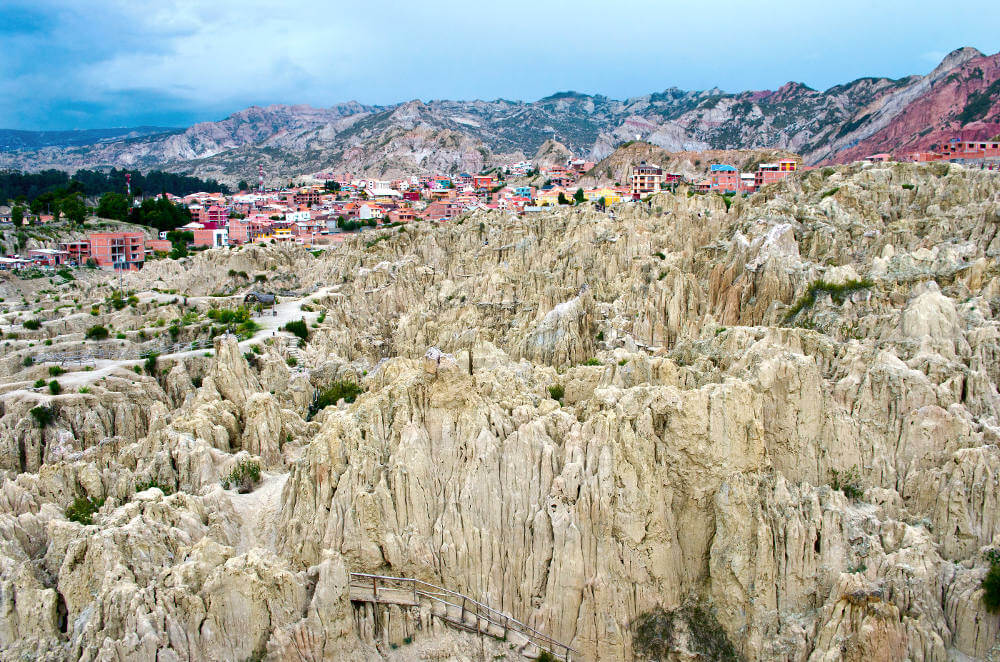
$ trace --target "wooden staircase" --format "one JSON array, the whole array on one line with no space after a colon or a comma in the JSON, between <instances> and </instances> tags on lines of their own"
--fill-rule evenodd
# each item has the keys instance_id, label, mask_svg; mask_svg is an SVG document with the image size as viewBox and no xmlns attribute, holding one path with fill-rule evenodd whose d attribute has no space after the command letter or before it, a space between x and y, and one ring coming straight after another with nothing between
<instances>
[{"instance_id":1,"label":"wooden staircase","mask_svg":"<svg viewBox=\"0 0 1000 662\"><path fill-rule=\"evenodd\" d=\"M460 593L415 579L356 573L350 573L350 599L354 602L364 602L413 606L428 605L431 615L452 626L482 636L488 636L509 642L519 653L530 659L537 659L545 651L555 659L569 662L583 659L577 650L552 638L509 616Z\"/></svg>"}]
</instances>

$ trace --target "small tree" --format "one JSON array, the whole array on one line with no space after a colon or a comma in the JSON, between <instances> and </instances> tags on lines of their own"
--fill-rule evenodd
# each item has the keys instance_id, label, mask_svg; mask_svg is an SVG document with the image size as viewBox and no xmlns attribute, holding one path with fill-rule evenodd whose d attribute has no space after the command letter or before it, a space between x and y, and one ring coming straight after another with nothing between
<instances>
[{"instance_id":1,"label":"small tree","mask_svg":"<svg viewBox=\"0 0 1000 662\"><path fill-rule=\"evenodd\" d=\"M582 187L577 189L577 190L574 194L574 199L577 204L581 204L585 202L586 198Z\"/></svg>"},{"instance_id":2,"label":"small tree","mask_svg":"<svg viewBox=\"0 0 1000 662\"><path fill-rule=\"evenodd\" d=\"M557 201L559 205L569 205L570 201L568 200L563 192L560 192L558 195Z\"/></svg>"},{"instance_id":3,"label":"small tree","mask_svg":"<svg viewBox=\"0 0 1000 662\"><path fill-rule=\"evenodd\" d=\"M62 200L60 204L61 209L68 219L77 224L82 224L86 217L86 206L78 195L73 195Z\"/></svg>"},{"instance_id":4,"label":"small tree","mask_svg":"<svg viewBox=\"0 0 1000 662\"><path fill-rule=\"evenodd\" d=\"M130 206L128 198L124 195L119 193L105 193L100 199L96 211L96 215L100 217L124 221L128 216Z\"/></svg>"},{"instance_id":5,"label":"small tree","mask_svg":"<svg viewBox=\"0 0 1000 662\"><path fill-rule=\"evenodd\" d=\"M238 188L240 191L244 191L248 190L249 186L246 180L240 180L238 183Z\"/></svg>"},{"instance_id":6,"label":"small tree","mask_svg":"<svg viewBox=\"0 0 1000 662\"><path fill-rule=\"evenodd\" d=\"M13 207L11 214L11 218L14 225L18 226L22 225L24 217L24 209L19 204Z\"/></svg>"},{"instance_id":7,"label":"small tree","mask_svg":"<svg viewBox=\"0 0 1000 662\"><path fill-rule=\"evenodd\" d=\"M87 330L85 335L87 339L98 340L103 340L109 338L109 332L107 328L101 325L96 325L91 327Z\"/></svg>"}]
</instances>

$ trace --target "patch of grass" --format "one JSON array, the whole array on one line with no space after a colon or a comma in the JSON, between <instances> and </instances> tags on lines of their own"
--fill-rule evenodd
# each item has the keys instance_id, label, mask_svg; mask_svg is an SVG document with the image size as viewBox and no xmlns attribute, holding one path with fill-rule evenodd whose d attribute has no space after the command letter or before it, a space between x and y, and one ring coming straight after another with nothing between
<instances>
[{"instance_id":1,"label":"patch of grass","mask_svg":"<svg viewBox=\"0 0 1000 662\"><path fill-rule=\"evenodd\" d=\"M839 471L835 469L831 469L831 485L832 489L842 491L847 498L854 500L860 499L863 495L863 489L861 485L859 473L856 466L854 466L844 471Z\"/></svg>"},{"instance_id":2,"label":"patch of grass","mask_svg":"<svg viewBox=\"0 0 1000 662\"><path fill-rule=\"evenodd\" d=\"M135 492L138 493L155 487L161 490L165 495L169 495L173 493L173 489L166 485L161 484L155 479L152 478L145 481L136 482L135 487Z\"/></svg>"},{"instance_id":3,"label":"patch of grass","mask_svg":"<svg viewBox=\"0 0 1000 662\"><path fill-rule=\"evenodd\" d=\"M35 420L39 428L45 429L55 418L55 412L51 407L41 406L36 406L30 410L30 414Z\"/></svg>"},{"instance_id":4,"label":"patch of grass","mask_svg":"<svg viewBox=\"0 0 1000 662\"><path fill-rule=\"evenodd\" d=\"M551 398L561 403L563 398L565 394L565 388L560 384L556 384L548 386L548 391Z\"/></svg>"},{"instance_id":5,"label":"patch of grass","mask_svg":"<svg viewBox=\"0 0 1000 662\"><path fill-rule=\"evenodd\" d=\"M244 459L239 462L222 482L224 489L236 489L240 494L245 494L253 491L260 481L261 473L261 466L256 460Z\"/></svg>"},{"instance_id":6,"label":"patch of grass","mask_svg":"<svg viewBox=\"0 0 1000 662\"><path fill-rule=\"evenodd\" d=\"M814 305L817 295L821 293L828 293L836 304L841 304L852 294L857 291L874 287L874 282L869 279L856 280L852 279L841 284L832 283L822 280L815 281L810 285L805 294L797 300L787 312L784 319L785 323L789 322L800 312L805 309L810 308Z\"/></svg>"},{"instance_id":7,"label":"patch of grass","mask_svg":"<svg viewBox=\"0 0 1000 662\"><path fill-rule=\"evenodd\" d=\"M309 330L305 320L300 320L296 321L292 321L285 324L283 328L289 332L303 340L308 340L309 334Z\"/></svg>"},{"instance_id":8,"label":"patch of grass","mask_svg":"<svg viewBox=\"0 0 1000 662\"><path fill-rule=\"evenodd\" d=\"M588 366L597 366L602 365L601 361L596 358L592 357L585 361L583 365Z\"/></svg>"},{"instance_id":9,"label":"patch of grass","mask_svg":"<svg viewBox=\"0 0 1000 662\"><path fill-rule=\"evenodd\" d=\"M92 499L88 497L76 497L71 505L66 509L65 514L68 519L79 523L86 526L93 524L93 516L105 502L105 498L96 499Z\"/></svg>"},{"instance_id":10,"label":"patch of grass","mask_svg":"<svg viewBox=\"0 0 1000 662\"><path fill-rule=\"evenodd\" d=\"M290 356L286 358L286 364L290 367L294 367L298 365L298 361L296 357L292 356Z\"/></svg>"},{"instance_id":11,"label":"patch of grass","mask_svg":"<svg viewBox=\"0 0 1000 662\"><path fill-rule=\"evenodd\" d=\"M83 394L88 394L92 391L91 390L88 386L83 386L78 389L78 393Z\"/></svg>"},{"instance_id":12,"label":"patch of grass","mask_svg":"<svg viewBox=\"0 0 1000 662\"><path fill-rule=\"evenodd\" d=\"M361 387L355 382L346 380L340 380L332 384L318 393L314 401L310 406L307 420L311 420L313 416L326 407L337 404L342 399L349 404L355 402L356 398L362 391Z\"/></svg>"}]
</instances>

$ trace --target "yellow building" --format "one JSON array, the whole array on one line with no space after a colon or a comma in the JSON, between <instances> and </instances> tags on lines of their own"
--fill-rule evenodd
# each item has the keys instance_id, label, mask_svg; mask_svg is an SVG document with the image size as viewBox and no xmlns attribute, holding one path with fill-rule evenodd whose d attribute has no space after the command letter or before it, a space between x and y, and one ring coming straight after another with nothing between
<instances>
[{"instance_id":1,"label":"yellow building","mask_svg":"<svg viewBox=\"0 0 1000 662\"><path fill-rule=\"evenodd\" d=\"M605 205L611 205L619 202L621 198L618 192L609 187L603 187L599 188L589 189L584 191L585 198L590 202L598 202L603 197L605 201Z\"/></svg>"},{"instance_id":2,"label":"yellow building","mask_svg":"<svg viewBox=\"0 0 1000 662\"><path fill-rule=\"evenodd\" d=\"M536 205L543 206L548 205L553 206L558 204L559 193L566 195L567 199L571 199L571 195L567 195L563 189L557 187L544 191L539 191L536 197Z\"/></svg>"}]
</instances>

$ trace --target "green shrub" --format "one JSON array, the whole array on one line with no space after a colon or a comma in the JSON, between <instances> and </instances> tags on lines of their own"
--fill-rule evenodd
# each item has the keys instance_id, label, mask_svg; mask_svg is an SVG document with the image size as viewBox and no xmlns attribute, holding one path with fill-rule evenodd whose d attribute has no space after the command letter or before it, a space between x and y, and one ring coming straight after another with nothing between
<instances>
[{"instance_id":1,"label":"green shrub","mask_svg":"<svg viewBox=\"0 0 1000 662\"><path fill-rule=\"evenodd\" d=\"M304 320L293 321L286 323L283 328L289 332L303 340L308 340L309 334L308 326Z\"/></svg>"},{"instance_id":2,"label":"green shrub","mask_svg":"<svg viewBox=\"0 0 1000 662\"><path fill-rule=\"evenodd\" d=\"M856 500L863 496L863 489L860 482L860 475L855 465L843 472L831 468L832 479L831 484L832 489L842 491L846 497Z\"/></svg>"},{"instance_id":3,"label":"green shrub","mask_svg":"<svg viewBox=\"0 0 1000 662\"><path fill-rule=\"evenodd\" d=\"M61 386L57 380L51 380L48 385L50 393L53 395L57 395L61 393Z\"/></svg>"},{"instance_id":4,"label":"green shrub","mask_svg":"<svg viewBox=\"0 0 1000 662\"><path fill-rule=\"evenodd\" d=\"M297 358L293 356L290 356L286 358L286 363L289 367L293 367L297 366L298 362Z\"/></svg>"},{"instance_id":5,"label":"green shrub","mask_svg":"<svg viewBox=\"0 0 1000 662\"><path fill-rule=\"evenodd\" d=\"M62 367L57 365L54 365L49 367L48 371L50 376L57 377L65 373L65 371Z\"/></svg>"},{"instance_id":6,"label":"green shrub","mask_svg":"<svg viewBox=\"0 0 1000 662\"><path fill-rule=\"evenodd\" d=\"M995 550L990 550L987 554L987 558L990 564L990 568L982 581L981 586L983 592L982 601L986 610L991 613L1000 613L1000 554Z\"/></svg>"},{"instance_id":7,"label":"green shrub","mask_svg":"<svg viewBox=\"0 0 1000 662\"><path fill-rule=\"evenodd\" d=\"M311 420L314 415L328 406L336 405L342 399L349 404L354 402L362 390L358 384L352 381L344 380L340 380L332 384L323 390L319 392L310 407L307 420Z\"/></svg>"},{"instance_id":8,"label":"green shrub","mask_svg":"<svg viewBox=\"0 0 1000 662\"><path fill-rule=\"evenodd\" d=\"M86 386L83 386L78 389L78 393L83 394L87 394L91 392L90 388Z\"/></svg>"},{"instance_id":9,"label":"green shrub","mask_svg":"<svg viewBox=\"0 0 1000 662\"><path fill-rule=\"evenodd\" d=\"M597 366L602 365L600 361L596 358L591 357L583 364L586 366Z\"/></svg>"},{"instance_id":10,"label":"green shrub","mask_svg":"<svg viewBox=\"0 0 1000 662\"><path fill-rule=\"evenodd\" d=\"M902 188L908 190L912 190L916 187L913 184L905 183L901 185Z\"/></svg>"},{"instance_id":11,"label":"green shrub","mask_svg":"<svg viewBox=\"0 0 1000 662\"><path fill-rule=\"evenodd\" d=\"M598 332L596 336L596 340L599 342L603 342L605 338L604 331L602 330Z\"/></svg>"},{"instance_id":12,"label":"green shrub","mask_svg":"<svg viewBox=\"0 0 1000 662\"><path fill-rule=\"evenodd\" d=\"M154 477L145 481L136 482L135 487L135 492L138 493L155 487L161 490L165 496L173 493L173 489L166 485L159 483Z\"/></svg>"},{"instance_id":13,"label":"green shrub","mask_svg":"<svg viewBox=\"0 0 1000 662\"><path fill-rule=\"evenodd\" d=\"M36 319L30 319L23 322L23 328L30 330L37 330L41 327L41 322Z\"/></svg>"},{"instance_id":14,"label":"green shrub","mask_svg":"<svg viewBox=\"0 0 1000 662\"><path fill-rule=\"evenodd\" d=\"M34 358L31 356L25 356L21 364L25 367L29 367L33 365L34 363Z\"/></svg>"},{"instance_id":15,"label":"green shrub","mask_svg":"<svg viewBox=\"0 0 1000 662\"><path fill-rule=\"evenodd\" d=\"M87 339L98 340L103 340L109 338L109 332L107 328L101 325L96 325L89 328L85 334Z\"/></svg>"},{"instance_id":16,"label":"green shrub","mask_svg":"<svg viewBox=\"0 0 1000 662\"><path fill-rule=\"evenodd\" d=\"M57 271L57 274L65 280L70 281L75 280L71 270L67 268L64 268Z\"/></svg>"},{"instance_id":17,"label":"green shrub","mask_svg":"<svg viewBox=\"0 0 1000 662\"><path fill-rule=\"evenodd\" d=\"M55 419L55 412L51 407L41 406L36 406L30 410L30 414L35 420L39 428L45 428Z\"/></svg>"},{"instance_id":18,"label":"green shrub","mask_svg":"<svg viewBox=\"0 0 1000 662\"><path fill-rule=\"evenodd\" d=\"M834 195L839 191L839 187L835 187L822 193L820 197L821 200Z\"/></svg>"},{"instance_id":19,"label":"green shrub","mask_svg":"<svg viewBox=\"0 0 1000 662\"><path fill-rule=\"evenodd\" d=\"M556 658L549 652L543 650L536 659L536 662L556 662Z\"/></svg>"},{"instance_id":20,"label":"green shrub","mask_svg":"<svg viewBox=\"0 0 1000 662\"><path fill-rule=\"evenodd\" d=\"M149 354L146 359L144 365L145 370L147 374L155 376L157 374L157 370L158 364L157 365L158 354L154 352Z\"/></svg>"},{"instance_id":21,"label":"green shrub","mask_svg":"<svg viewBox=\"0 0 1000 662\"><path fill-rule=\"evenodd\" d=\"M823 280L819 280L812 283L807 290L787 311L784 319L785 323L789 322L801 311L814 305L817 295L821 293L828 293L835 304L840 305L854 292L873 287L875 282L866 278L859 280L852 279L840 284L831 283Z\"/></svg>"},{"instance_id":22,"label":"green shrub","mask_svg":"<svg viewBox=\"0 0 1000 662\"><path fill-rule=\"evenodd\" d=\"M261 475L261 469L260 465L257 461L249 459L244 459L237 464L223 482L224 489L236 489L239 493L244 494L251 492L259 484Z\"/></svg>"},{"instance_id":23,"label":"green shrub","mask_svg":"<svg viewBox=\"0 0 1000 662\"><path fill-rule=\"evenodd\" d=\"M560 402L561 402L565 394L565 388L560 384L555 384L548 387L548 391L551 398Z\"/></svg>"},{"instance_id":24,"label":"green shrub","mask_svg":"<svg viewBox=\"0 0 1000 662\"><path fill-rule=\"evenodd\" d=\"M34 388L42 388L46 385L46 381L43 379L39 379L34 382Z\"/></svg>"},{"instance_id":25,"label":"green shrub","mask_svg":"<svg viewBox=\"0 0 1000 662\"><path fill-rule=\"evenodd\" d=\"M632 622L633 644L637 659L654 660L672 659L673 654L680 651L679 631L687 631L686 645L689 653L693 653L697 659L725 662L738 662L741 658L712 611L702 605L688 604L673 610L665 610L660 607L640 615Z\"/></svg>"},{"instance_id":26,"label":"green shrub","mask_svg":"<svg viewBox=\"0 0 1000 662\"><path fill-rule=\"evenodd\" d=\"M93 514L97 512L104 503L105 498L96 499L92 499L88 497L76 497L71 505L66 509L65 514L68 519L84 525L89 525L93 524Z\"/></svg>"}]
</instances>

